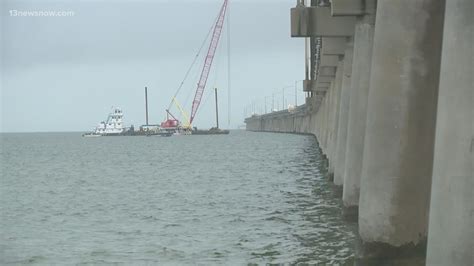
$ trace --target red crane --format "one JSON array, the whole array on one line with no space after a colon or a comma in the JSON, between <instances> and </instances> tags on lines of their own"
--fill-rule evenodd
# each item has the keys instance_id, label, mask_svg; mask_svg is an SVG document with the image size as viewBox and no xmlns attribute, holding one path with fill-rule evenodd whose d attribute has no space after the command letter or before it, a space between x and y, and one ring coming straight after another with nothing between
<instances>
[{"instance_id":1,"label":"red crane","mask_svg":"<svg viewBox=\"0 0 474 266\"><path fill-rule=\"evenodd\" d=\"M227 8L228 0L224 0L224 2L221 8L220 13L215 25L212 37L206 58L204 63L199 81L197 87L194 99L192 103L192 107L189 124L191 125L193 121L198 109L201 102L202 97L207 81L218 44L222 30L225 16Z\"/></svg>"}]
</instances>

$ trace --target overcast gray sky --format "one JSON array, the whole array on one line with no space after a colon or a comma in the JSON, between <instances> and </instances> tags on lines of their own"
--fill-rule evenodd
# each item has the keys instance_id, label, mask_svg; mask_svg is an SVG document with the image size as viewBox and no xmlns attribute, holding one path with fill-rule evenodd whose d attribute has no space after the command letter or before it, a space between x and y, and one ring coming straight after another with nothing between
<instances>
[{"instance_id":1,"label":"overcast gray sky","mask_svg":"<svg viewBox=\"0 0 474 266\"><path fill-rule=\"evenodd\" d=\"M124 110L126 124L140 125L144 123L144 85L149 87L150 123L158 123L163 121L168 104L217 16L223 0L141 1L83 1L1 0L1 7L1 132L49 131L88 131L105 119L112 106L119 106ZM248 0L230 0L231 74L232 90L231 129L243 123L243 111L246 105L256 99L263 103L264 97L280 91L276 99L281 106L281 88L290 85L304 77L304 43L302 39L290 38L290 8L296 4L291 0L254 1ZM214 104L210 88L216 86L220 89L221 125L227 126L227 27L225 27L199 112L193 125L200 127L209 127L214 125ZM178 97L185 109L189 112L208 44L202 54ZM12 11L74 11L74 17L41 17L12 16ZM294 90L286 89L288 104L294 101ZM299 88L299 102L303 101L303 93Z\"/></svg>"}]
</instances>

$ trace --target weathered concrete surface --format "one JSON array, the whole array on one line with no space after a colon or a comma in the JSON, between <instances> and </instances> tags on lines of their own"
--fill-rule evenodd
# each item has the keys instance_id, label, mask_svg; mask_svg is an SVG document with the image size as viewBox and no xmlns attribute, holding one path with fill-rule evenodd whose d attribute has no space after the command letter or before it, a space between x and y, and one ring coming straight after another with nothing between
<instances>
[{"instance_id":1,"label":"weathered concrete surface","mask_svg":"<svg viewBox=\"0 0 474 266\"><path fill-rule=\"evenodd\" d=\"M359 19L356 25L354 41L354 50L351 83L351 92L349 108L349 115L347 140L343 189L343 202L348 218L357 218L359 200L360 184L360 180L362 169L362 163L366 123L367 107L372 57L373 38L375 23L375 0L370 3L371 7L369 14Z\"/></svg>"},{"instance_id":2,"label":"weathered concrete surface","mask_svg":"<svg viewBox=\"0 0 474 266\"><path fill-rule=\"evenodd\" d=\"M324 55L335 55L339 56L344 54L346 46L346 37L323 37L322 40L323 45L322 48L321 53Z\"/></svg>"},{"instance_id":3,"label":"weathered concrete surface","mask_svg":"<svg viewBox=\"0 0 474 266\"><path fill-rule=\"evenodd\" d=\"M334 184L338 186L342 186L343 184L346 147L347 134L349 111L349 106L351 90L351 77L352 69L353 47L353 43L352 39L347 42L347 45L344 57L343 72L340 101L339 108L339 114L337 136L336 154L335 160L336 166L334 172Z\"/></svg>"},{"instance_id":4,"label":"weathered concrete surface","mask_svg":"<svg viewBox=\"0 0 474 266\"><path fill-rule=\"evenodd\" d=\"M340 60L337 67L335 80L333 89L334 91L334 98L332 103L330 107L332 116L331 119L330 133L331 149L329 155L329 163L328 172L329 176L334 174L336 159L337 135L338 130L339 110L341 94L342 79L343 71L343 60Z\"/></svg>"},{"instance_id":5,"label":"weathered concrete surface","mask_svg":"<svg viewBox=\"0 0 474 266\"><path fill-rule=\"evenodd\" d=\"M354 32L355 17L349 16L343 16L339 17L331 16L331 7L312 7L298 6L291 9L291 37L306 37L317 36L332 37L351 36Z\"/></svg>"},{"instance_id":6,"label":"weathered concrete surface","mask_svg":"<svg viewBox=\"0 0 474 266\"><path fill-rule=\"evenodd\" d=\"M332 0L331 3L331 14L334 16L339 16L358 15L363 15L365 11L365 8L366 4L364 0Z\"/></svg>"},{"instance_id":7,"label":"weathered concrete surface","mask_svg":"<svg viewBox=\"0 0 474 266\"><path fill-rule=\"evenodd\" d=\"M439 93L438 110L433 175L427 257L427 265L474 265L474 101L474 51L473 47L474 39L474 0L448 0L446 4L443 47Z\"/></svg>"},{"instance_id":8,"label":"weathered concrete surface","mask_svg":"<svg viewBox=\"0 0 474 266\"><path fill-rule=\"evenodd\" d=\"M322 144L321 143L323 154L327 154L328 150L327 136L328 132L327 127L328 120L327 119L327 113L328 97L324 97L320 108L318 112L322 113L316 118L320 121L317 121L317 127L316 129L320 131L321 136L319 140ZM326 95L328 94L327 92Z\"/></svg>"},{"instance_id":9,"label":"weathered concrete surface","mask_svg":"<svg viewBox=\"0 0 474 266\"><path fill-rule=\"evenodd\" d=\"M332 135L333 115L331 112L331 107L333 104L335 97L335 90L334 88L335 84L335 80L331 83L330 88L327 95L326 94L327 102L327 103L325 115L327 123L326 124L326 130L327 132L326 137L327 147L327 151L325 154L328 159L331 157L332 151L333 150Z\"/></svg>"},{"instance_id":10,"label":"weathered concrete surface","mask_svg":"<svg viewBox=\"0 0 474 266\"><path fill-rule=\"evenodd\" d=\"M330 126L332 122L331 119L330 107L334 92L333 88L334 86L334 82L331 82L329 88L329 89L325 97L326 99L326 105L324 114L324 118L326 122L325 125L325 132L326 130L325 139L327 147L326 151L323 153L328 160L329 158L329 154L331 153L332 145L331 147L330 132Z\"/></svg>"},{"instance_id":11,"label":"weathered concrete surface","mask_svg":"<svg viewBox=\"0 0 474 266\"><path fill-rule=\"evenodd\" d=\"M427 236L434 139L441 45L444 10L444 1L440 0L378 0L369 94L367 110L367 122L361 183L359 214L359 233L364 244L368 246L373 245L404 248L416 251L418 246L424 245ZM385 256L381 254L369 254L375 256Z\"/></svg>"}]
</instances>

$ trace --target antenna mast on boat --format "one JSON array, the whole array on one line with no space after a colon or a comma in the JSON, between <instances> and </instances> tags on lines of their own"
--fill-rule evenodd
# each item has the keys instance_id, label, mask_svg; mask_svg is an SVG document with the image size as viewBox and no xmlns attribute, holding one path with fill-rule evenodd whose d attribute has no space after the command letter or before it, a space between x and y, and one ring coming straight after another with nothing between
<instances>
[{"instance_id":1,"label":"antenna mast on boat","mask_svg":"<svg viewBox=\"0 0 474 266\"><path fill-rule=\"evenodd\" d=\"M230 129L231 117L231 51L230 53L231 47L231 42L230 15L231 17L230 10L229 5L228 3L227 26L227 53L228 61L227 63L228 81L228 126Z\"/></svg>"},{"instance_id":2,"label":"antenna mast on boat","mask_svg":"<svg viewBox=\"0 0 474 266\"><path fill-rule=\"evenodd\" d=\"M148 104L147 91L147 87L145 87L145 107L146 111L145 109L146 113L146 126L148 126L149 125L148 120Z\"/></svg>"},{"instance_id":3,"label":"antenna mast on boat","mask_svg":"<svg viewBox=\"0 0 474 266\"><path fill-rule=\"evenodd\" d=\"M217 88L213 89L215 90L215 100L216 116L216 128L219 129L219 124L218 109L218 101Z\"/></svg>"},{"instance_id":4,"label":"antenna mast on boat","mask_svg":"<svg viewBox=\"0 0 474 266\"><path fill-rule=\"evenodd\" d=\"M193 121L198 109L201 102L202 97L207 81L218 44L222 31L225 16L227 8L228 0L224 0L224 2L221 8L219 17L215 25L212 37L202 70L199 82L198 83L194 99L192 104L192 108L189 123L191 125Z\"/></svg>"}]
</instances>

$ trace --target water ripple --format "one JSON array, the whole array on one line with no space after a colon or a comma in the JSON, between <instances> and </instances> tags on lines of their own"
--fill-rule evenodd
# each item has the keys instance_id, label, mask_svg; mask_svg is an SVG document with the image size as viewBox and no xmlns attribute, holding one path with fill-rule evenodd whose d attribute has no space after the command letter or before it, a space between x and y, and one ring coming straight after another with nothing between
<instances>
[{"instance_id":1,"label":"water ripple","mask_svg":"<svg viewBox=\"0 0 474 266\"><path fill-rule=\"evenodd\" d=\"M168 138L136 137L83 139L79 134L2 134L0 203L0 264L188 264L306 264L346 264L352 261L355 225L344 223L341 218L341 200L334 197L331 185L324 177L327 172L314 138L309 136L242 132L236 131L227 136L193 136Z\"/></svg>"}]
</instances>

